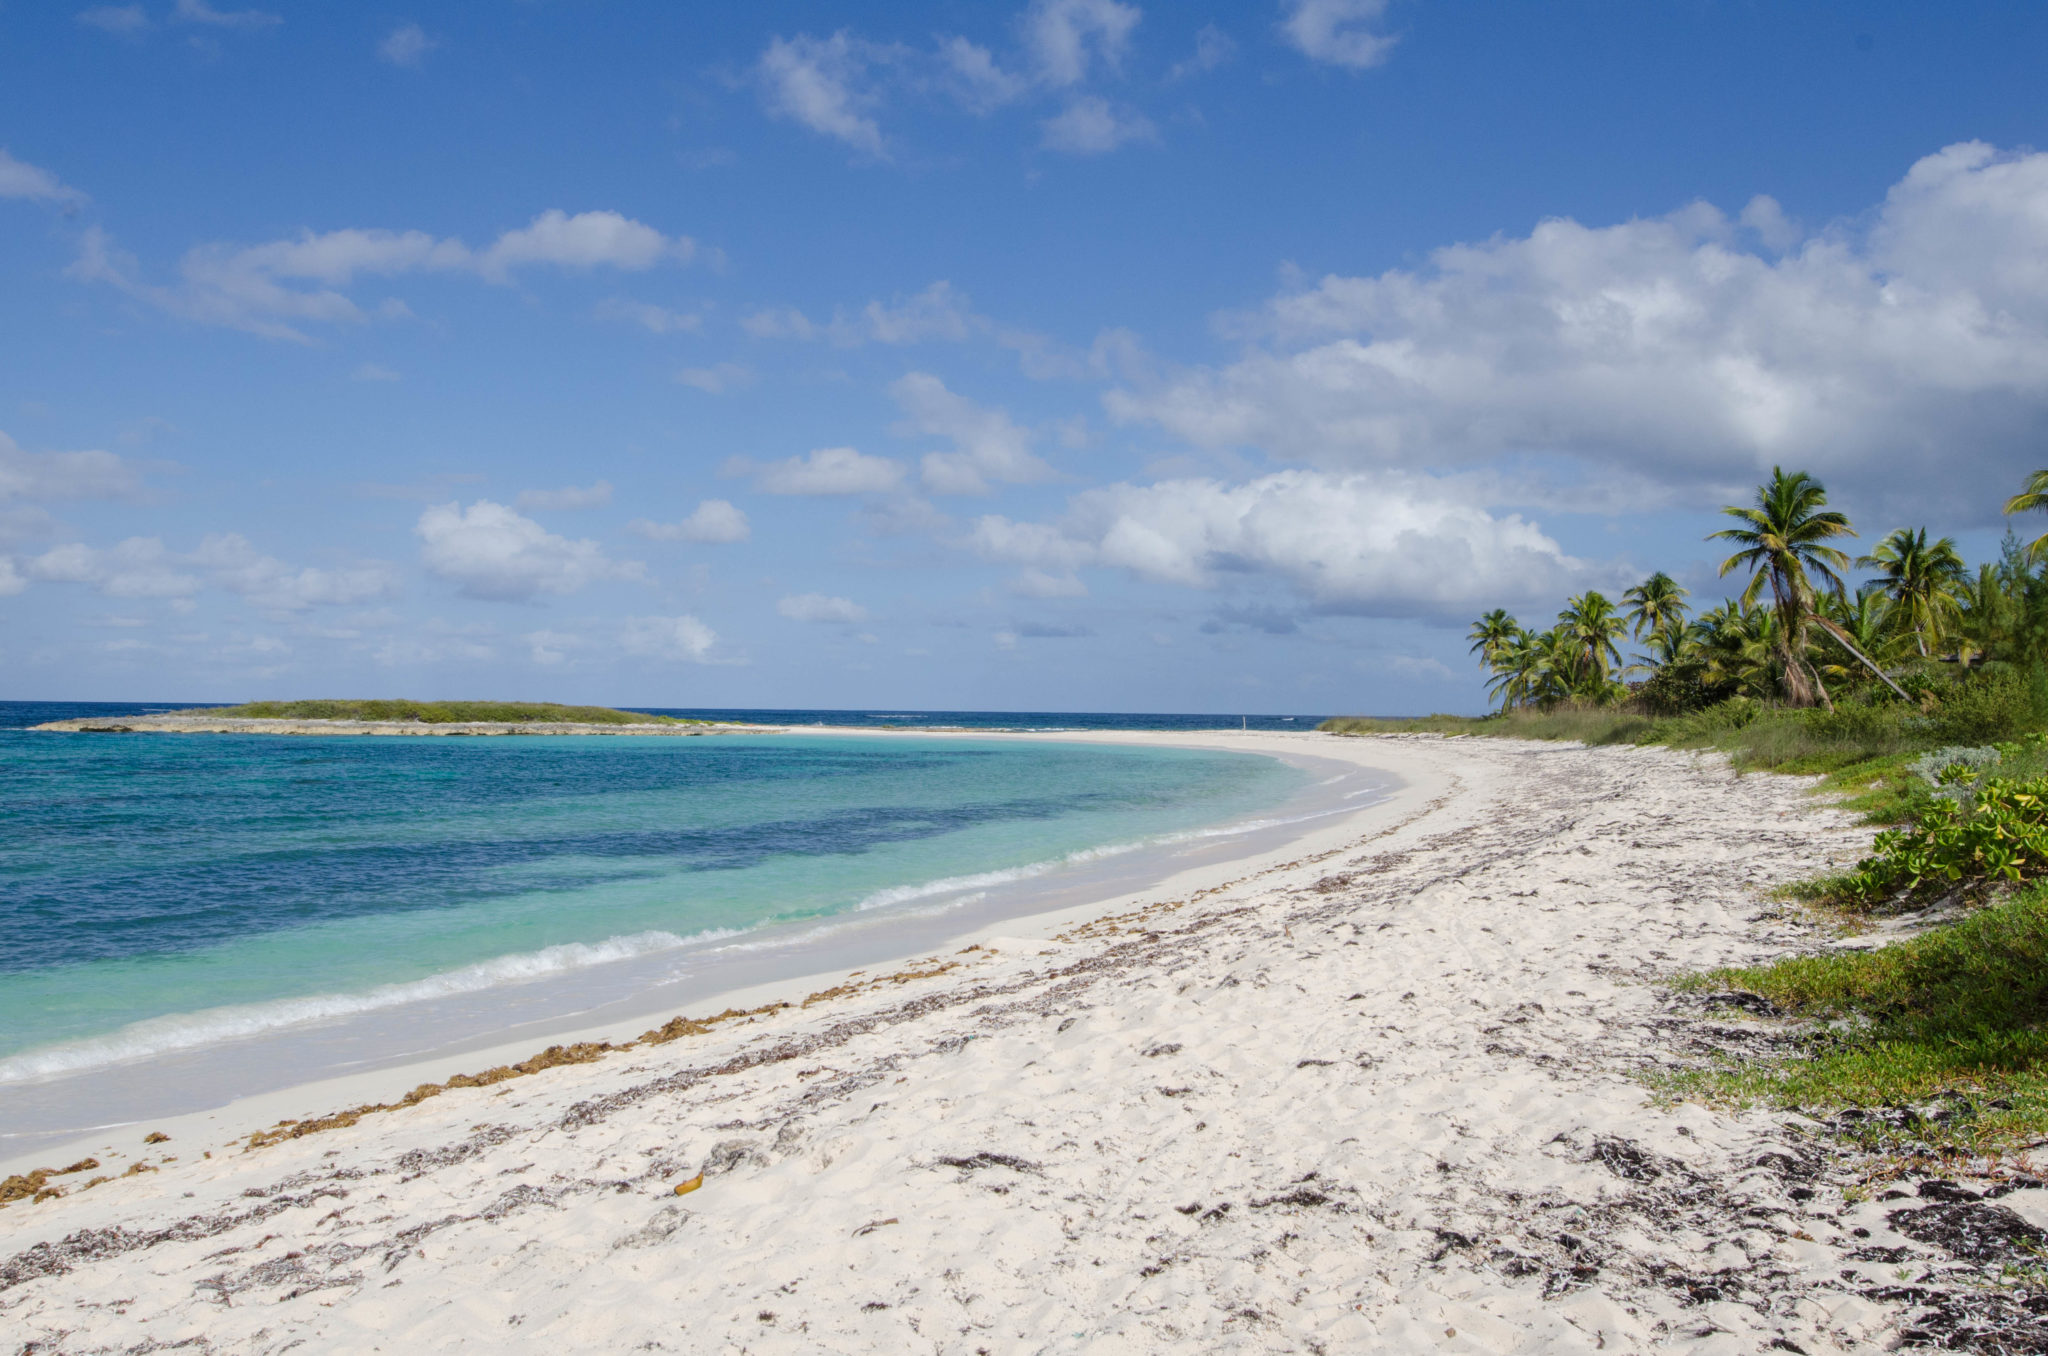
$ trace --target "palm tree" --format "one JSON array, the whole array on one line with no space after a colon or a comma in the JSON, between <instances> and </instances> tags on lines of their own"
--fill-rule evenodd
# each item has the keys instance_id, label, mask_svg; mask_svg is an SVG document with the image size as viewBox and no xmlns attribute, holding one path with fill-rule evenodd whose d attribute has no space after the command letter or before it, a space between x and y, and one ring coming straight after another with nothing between
<instances>
[{"instance_id":1,"label":"palm tree","mask_svg":"<svg viewBox=\"0 0 2048 1356\"><path fill-rule=\"evenodd\" d=\"M2048 509L2048 468L2030 473L2022 492L2008 499L2003 512L2008 515L2035 510ZM2048 552L2048 533L2028 544L2025 557L2030 564L2040 561Z\"/></svg>"},{"instance_id":2,"label":"palm tree","mask_svg":"<svg viewBox=\"0 0 2048 1356\"><path fill-rule=\"evenodd\" d=\"M1787 473L1775 466L1770 481L1758 488L1754 507L1728 506L1722 511L1745 525L1710 534L1708 540L1727 539L1743 548L1723 562L1719 572L1724 577L1738 568L1749 568L1753 575L1740 600L1751 606L1768 585L1778 622L1775 637L1787 702L1796 707L1833 704L1807 656L1808 636L1815 612L1815 580L1839 590L1842 586L1839 571L1849 566L1849 556L1825 543L1832 538L1855 535L1845 515L1824 509L1826 494L1822 485L1804 472Z\"/></svg>"},{"instance_id":3,"label":"palm tree","mask_svg":"<svg viewBox=\"0 0 2048 1356\"><path fill-rule=\"evenodd\" d=\"M1882 662L1891 658L1902 639L1895 625L1896 608L1884 588L1866 585L1852 595L1833 593L1822 596L1821 608L1824 615L1846 633L1853 645L1864 653ZM1846 664L1822 665L1826 676L1844 679L1853 678L1854 672Z\"/></svg>"},{"instance_id":4,"label":"palm tree","mask_svg":"<svg viewBox=\"0 0 2048 1356\"><path fill-rule=\"evenodd\" d=\"M1473 625L1467 637L1473 642L1469 651L1479 655L1484 663L1492 667L1522 633L1519 623L1503 609L1496 608L1480 617Z\"/></svg>"},{"instance_id":5,"label":"palm tree","mask_svg":"<svg viewBox=\"0 0 2048 1356\"><path fill-rule=\"evenodd\" d=\"M1957 627L1957 656L1960 663L1967 665L1984 656L2002 651L2011 640L2017 607L2008 574L1996 564L1982 564L1975 579L1965 579L1957 591L1960 616Z\"/></svg>"},{"instance_id":6,"label":"palm tree","mask_svg":"<svg viewBox=\"0 0 2048 1356\"><path fill-rule=\"evenodd\" d=\"M1869 584L1881 588L1897 607L1898 620L1912 633L1922 658L1929 654L1929 637L1938 640L1961 616L1954 591L1963 583L1965 567L1952 539L1945 537L1929 544L1926 529L1901 528L1895 530L1856 563L1881 571Z\"/></svg>"},{"instance_id":7,"label":"palm tree","mask_svg":"<svg viewBox=\"0 0 2048 1356\"><path fill-rule=\"evenodd\" d=\"M1567 609L1558 615L1559 627L1570 649L1577 682L1572 684L1575 694L1598 700L1606 699L1612 686L1611 672L1622 665L1616 642L1627 632L1627 623L1612 602L1594 590L1568 600Z\"/></svg>"},{"instance_id":8,"label":"palm tree","mask_svg":"<svg viewBox=\"0 0 2048 1356\"><path fill-rule=\"evenodd\" d=\"M1676 624L1682 625L1688 609L1684 601L1689 592L1664 572L1658 570L1642 583L1627 590L1623 596L1623 602L1630 605L1628 616L1632 626L1632 634L1640 640L1646 633L1657 634Z\"/></svg>"}]
</instances>

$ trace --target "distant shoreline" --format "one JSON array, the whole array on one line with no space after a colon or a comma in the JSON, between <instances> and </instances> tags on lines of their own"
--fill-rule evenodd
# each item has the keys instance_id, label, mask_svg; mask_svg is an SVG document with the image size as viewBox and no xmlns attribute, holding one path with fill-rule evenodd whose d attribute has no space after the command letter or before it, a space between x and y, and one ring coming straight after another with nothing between
<instances>
[{"instance_id":1,"label":"distant shoreline","mask_svg":"<svg viewBox=\"0 0 2048 1356\"><path fill-rule=\"evenodd\" d=\"M251 734L294 736L494 736L597 735L692 736L719 734L783 732L784 727L735 723L680 724L673 721L638 723L601 724L584 722L510 721L427 722L219 717L195 713L112 717L83 717L46 722L28 727L32 731L68 733Z\"/></svg>"}]
</instances>

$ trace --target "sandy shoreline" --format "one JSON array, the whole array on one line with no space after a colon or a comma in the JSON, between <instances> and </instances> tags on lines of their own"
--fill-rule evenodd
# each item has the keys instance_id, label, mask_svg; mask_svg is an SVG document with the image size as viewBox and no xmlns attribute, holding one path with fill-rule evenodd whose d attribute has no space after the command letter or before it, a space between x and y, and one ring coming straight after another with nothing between
<instances>
[{"instance_id":1,"label":"sandy shoreline","mask_svg":"<svg viewBox=\"0 0 2048 1356\"><path fill-rule=\"evenodd\" d=\"M493 1086L464 1089L247 1153L231 1146L264 1125L388 1098L449 1068L395 1070L123 1133L98 1171L51 1179L71 1195L0 1210L0 1327L38 1351L118 1351L186 1341L206 1351L494 1349L835 1351L1470 1350L1862 1350L1881 1342L1898 1306L1881 1298L1903 1238L1876 1201L1845 1205L1797 1117L1656 1107L1632 1072L1677 1057L1708 1018L1673 1006L1652 981L1672 968L1760 958L1805 940L1763 903L1762 889L1854 857L1868 836L1785 777L1734 778L1712 758L1486 740L1140 735L1250 750L1270 742L1383 767L1407 782L1391 800L1314 832L1281 860L1210 867L1105 907L1001 924L965 948L830 983L736 996L734 1006L797 1005ZM2048 1213L2048 1190L2007 1197L2015 1211Z\"/></svg>"}]
</instances>

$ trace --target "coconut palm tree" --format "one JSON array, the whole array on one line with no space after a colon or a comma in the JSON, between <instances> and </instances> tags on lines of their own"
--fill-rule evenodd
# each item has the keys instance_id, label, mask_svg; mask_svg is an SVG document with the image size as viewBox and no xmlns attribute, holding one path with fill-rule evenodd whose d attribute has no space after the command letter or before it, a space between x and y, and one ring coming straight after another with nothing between
<instances>
[{"instance_id":1,"label":"coconut palm tree","mask_svg":"<svg viewBox=\"0 0 2048 1356\"><path fill-rule=\"evenodd\" d=\"M1894 530L1856 563L1879 571L1879 576L1866 582L1882 590L1895 603L1897 619L1914 638L1920 656L1928 656L1930 638L1937 642L1961 617L1955 590L1964 582L1965 567L1952 539L1945 537L1929 544L1926 529L1899 528Z\"/></svg>"},{"instance_id":2,"label":"coconut palm tree","mask_svg":"<svg viewBox=\"0 0 2048 1356\"><path fill-rule=\"evenodd\" d=\"M1854 647L1883 664L1893 658L1904 639L1895 622L1897 609L1885 589L1867 584L1852 595L1837 593L1823 595L1820 606L1823 615L1846 633ZM1856 670L1844 663L1822 664L1822 671L1827 677L1845 680L1856 677Z\"/></svg>"},{"instance_id":3,"label":"coconut palm tree","mask_svg":"<svg viewBox=\"0 0 2048 1356\"><path fill-rule=\"evenodd\" d=\"M2008 515L2029 511L2048 509L2048 468L2030 473L2022 492L2008 499L2003 512ZM2029 563L2036 563L2048 555L2048 533L2037 538L2026 547L2026 558Z\"/></svg>"},{"instance_id":4,"label":"coconut palm tree","mask_svg":"<svg viewBox=\"0 0 2048 1356\"><path fill-rule=\"evenodd\" d=\"M1796 707L1833 704L1807 655L1808 637L1815 618L1816 583L1840 590L1840 572L1851 563L1847 553L1824 543L1835 538L1855 535L1846 516L1826 509L1825 487L1804 472L1787 473L1775 466L1770 480L1758 488L1754 507L1728 506L1722 511L1744 525L1709 534L1708 540L1725 539L1742 547L1721 564L1720 575L1725 576L1741 567L1753 573L1739 600L1752 606L1768 586L1778 621L1774 638L1787 701Z\"/></svg>"},{"instance_id":5,"label":"coconut palm tree","mask_svg":"<svg viewBox=\"0 0 2048 1356\"><path fill-rule=\"evenodd\" d=\"M1627 590L1623 595L1623 602L1629 605L1628 616L1634 637L1640 639L1646 634L1657 634L1676 624L1682 625L1688 609L1684 600L1690 594L1666 573L1658 570L1643 582Z\"/></svg>"},{"instance_id":6,"label":"coconut palm tree","mask_svg":"<svg viewBox=\"0 0 2048 1356\"><path fill-rule=\"evenodd\" d=\"M1596 590L1568 599L1568 607L1558 615L1559 629L1570 648L1574 681L1571 685L1575 695L1597 700L1606 700L1613 685L1612 673L1621 667L1621 658L1616 642L1627 633L1627 622L1611 602Z\"/></svg>"},{"instance_id":7,"label":"coconut palm tree","mask_svg":"<svg viewBox=\"0 0 2048 1356\"><path fill-rule=\"evenodd\" d=\"M1496 608L1480 617L1473 625L1468 637L1472 642L1469 652L1478 654L1483 662L1490 666L1522 635L1522 629L1517 621L1503 609Z\"/></svg>"}]
</instances>

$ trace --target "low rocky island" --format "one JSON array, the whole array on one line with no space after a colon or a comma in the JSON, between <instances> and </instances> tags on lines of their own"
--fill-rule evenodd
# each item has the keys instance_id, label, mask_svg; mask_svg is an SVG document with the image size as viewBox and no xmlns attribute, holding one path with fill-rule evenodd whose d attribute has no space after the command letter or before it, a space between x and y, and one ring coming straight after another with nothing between
<instances>
[{"instance_id":1,"label":"low rocky island","mask_svg":"<svg viewBox=\"0 0 2048 1356\"><path fill-rule=\"evenodd\" d=\"M527 735L697 735L762 730L768 727L692 720L595 706L482 701L420 702L405 700L309 700L288 702L253 702L240 705L113 717L102 715L46 722L31 728L42 731L88 733L458 736Z\"/></svg>"}]
</instances>

